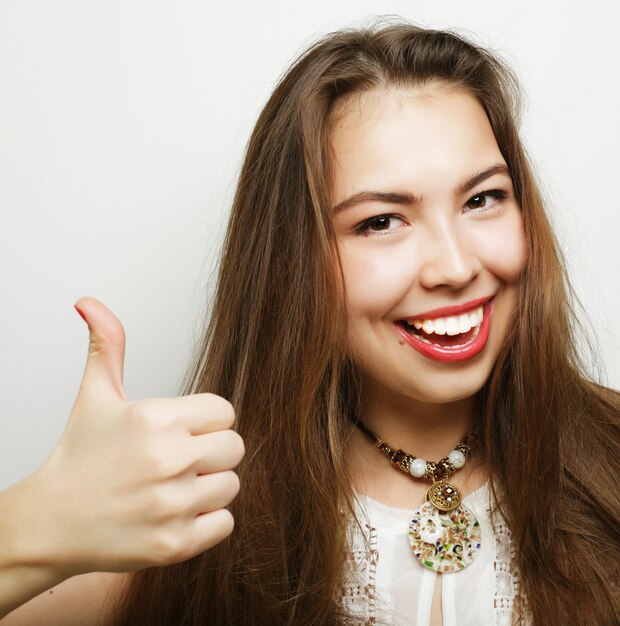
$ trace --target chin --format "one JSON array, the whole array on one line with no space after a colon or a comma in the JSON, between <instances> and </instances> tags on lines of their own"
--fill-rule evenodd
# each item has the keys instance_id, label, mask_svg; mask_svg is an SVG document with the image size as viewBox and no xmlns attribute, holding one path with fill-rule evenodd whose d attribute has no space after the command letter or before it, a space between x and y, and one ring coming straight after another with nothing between
<instances>
[{"instance_id":1,"label":"chin","mask_svg":"<svg viewBox=\"0 0 620 626\"><path fill-rule=\"evenodd\" d=\"M414 401L423 402L427 404L449 404L461 401L466 399L471 398L477 394L483 386L485 381L483 381L479 384L474 386L467 386L459 385L452 388L434 388L425 390L425 394L420 394L418 389L412 391L412 393L406 394Z\"/></svg>"},{"instance_id":2,"label":"chin","mask_svg":"<svg viewBox=\"0 0 620 626\"><path fill-rule=\"evenodd\" d=\"M439 404L457 402L474 396L479 393L486 383L491 375L495 358L491 358L491 354L487 354L485 358L469 363L469 367L463 367L458 369L436 370L431 372L427 371L416 377L415 381L407 380L401 388L411 400L416 400L431 404Z\"/></svg>"}]
</instances>

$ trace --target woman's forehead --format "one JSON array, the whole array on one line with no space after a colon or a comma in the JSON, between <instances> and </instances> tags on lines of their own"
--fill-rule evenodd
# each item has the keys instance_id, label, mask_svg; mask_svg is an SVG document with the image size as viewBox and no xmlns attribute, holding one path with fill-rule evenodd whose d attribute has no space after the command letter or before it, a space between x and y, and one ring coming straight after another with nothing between
<instances>
[{"instance_id":1,"label":"woman's forehead","mask_svg":"<svg viewBox=\"0 0 620 626\"><path fill-rule=\"evenodd\" d=\"M394 88L375 90L351 96L348 102L342 104L331 130L330 145L335 203L341 195L359 192L361 187L381 188L394 187L406 188L411 183L417 187L424 186L431 192L430 183L446 184L504 160L484 110L470 91L451 85L435 84L411 88Z\"/></svg>"},{"instance_id":2,"label":"woman's forehead","mask_svg":"<svg viewBox=\"0 0 620 626\"><path fill-rule=\"evenodd\" d=\"M331 126L332 130L342 124L353 123L357 120L391 110L395 112L407 102L413 100L430 103L436 100L438 96L457 93L467 95L471 95L470 89L460 84L437 80L432 80L420 84L402 85L387 85L365 90L357 91L340 98L334 103L331 114Z\"/></svg>"}]
</instances>

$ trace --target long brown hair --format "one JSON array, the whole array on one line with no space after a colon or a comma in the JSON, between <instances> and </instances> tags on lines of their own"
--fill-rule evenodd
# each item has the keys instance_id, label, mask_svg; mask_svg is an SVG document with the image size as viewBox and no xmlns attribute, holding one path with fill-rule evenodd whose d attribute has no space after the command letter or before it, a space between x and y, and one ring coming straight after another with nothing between
<instances>
[{"instance_id":1,"label":"long brown hair","mask_svg":"<svg viewBox=\"0 0 620 626\"><path fill-rule=\"evenodd\" d=\"M575 623L598 626L620 622L617 591L619 395L588 380L580 361L573 331L577 324L561 258L517 130L520 91L512 73L496 56L450 32L423 29L404 23L390 23L332 33L308 49L282 78L257 121L241 172L225 242L212 317L182 392L214 392L231 400L236 409L238 430L246 442L247 455L239 469L242 490L231 506L237 525L231 537L218 546L182 564L136 572L119 613L119 626L333 624L347 621L340 604L344 575L347 515L353 502L345 458L352 426L346 412L356 391L356 373L342 352L346 321L327 191L330 185L329 134L335 102L349 94L391 85L417 85L436 80L462 86L476 96L486 112L512 176L523 217L529 255L511 331L492 374L479 395L482 448L500 504L516 542L514 564L520 575L520 591L536 624Z\"/></svg>"}]
</instances>

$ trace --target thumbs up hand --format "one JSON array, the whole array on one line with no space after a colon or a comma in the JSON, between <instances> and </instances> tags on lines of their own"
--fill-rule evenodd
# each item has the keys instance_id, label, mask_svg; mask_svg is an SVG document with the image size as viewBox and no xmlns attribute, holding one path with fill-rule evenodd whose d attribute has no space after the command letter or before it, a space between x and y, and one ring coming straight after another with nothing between
<instances>
[{"instance_id":1,"label":"thumbs up hand","mask_svg":"<svg viewBox=\"0 0 620 626\"><path fill-rule=\"evenodd\" d=\"M80 389L61 440L44 465L33 475L36 494L43 506L41 519L34 521L33 540L44 557L67 577L90 571L121 572L186 560L221 541L232 531L233 518L225 508L239 491L238 478L232 470L245 454L242 439L232 430L234 411L230 403L218 396L206 393L176 398L162 398L128 401L123 391L124 331L120 321L100 302L93 298L81 298L75 306L88 324L90 335L88 355Z\"/></svg>"}]
</instances>

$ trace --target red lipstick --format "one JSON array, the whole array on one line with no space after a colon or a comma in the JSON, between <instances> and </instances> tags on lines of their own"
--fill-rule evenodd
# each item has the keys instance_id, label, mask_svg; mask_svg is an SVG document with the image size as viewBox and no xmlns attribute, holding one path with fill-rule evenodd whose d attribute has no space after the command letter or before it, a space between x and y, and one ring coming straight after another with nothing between
<instances>
[{"instance_id":1,"label":"red lipstick","mask_svg":"<svg viewBox=\"0 0 620 626\"><path fill-rule=\"evenodd\" d=\"M438 361L453 363L464 361L474 357L483 350L488 340L494 298L488 299L488 297L461 305L440 308L420 315L415 319L429 319L466 312L486 302L483 309L483 318L476 337L460 345L449 346L441 346L423 341L414 334L407 332L401 323L395 323L396 330L410 346L425 356Z\"/></svg>"},{"instance_id":2,"label":"red lipstick","mask_svg":"<svg viewBox=\"0 0 620 626\"><path fill-rule=\"evenodd\" d=\"M457 315L468 312L487 302L492 296L487 296L459 305L454 305L438 308L427 312L419 313L413 316L410 316L409 319L418 319L422 320L429 319L433 319L439 317L444 317Z\"/></svg>"}]
</instances>

